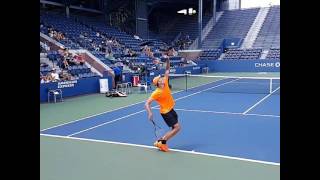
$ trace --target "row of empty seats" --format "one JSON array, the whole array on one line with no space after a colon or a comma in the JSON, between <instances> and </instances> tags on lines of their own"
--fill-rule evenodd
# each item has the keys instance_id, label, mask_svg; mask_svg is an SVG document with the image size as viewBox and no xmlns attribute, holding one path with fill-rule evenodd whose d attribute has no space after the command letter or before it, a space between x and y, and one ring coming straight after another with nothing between
<instances>
[{"instance_id":1,"label":"row of empty seats","mask_svg":"<svg viewBox=\"0 0 320 180\"><path fill-rule=\"evenodd\" d=\"M197 16L186 16L177 14L173 19L172 15L162 19L162 20L159 24L159 26L167 28L163 31L159 32L151 32L150 35L153 38L157 38L162 40L167 43L171 43L174 39L179 33L182 33L182 36L187 35L189 35L190 40L194 40L197 38L198 32L198 21ZM203 16L203 29L205 26L209 21L211 17L212 16Z\"/></svg>"},{"instance_id":2,"label":"row of empty seats","mask_svg":"<svg viewBox=\"0 0 320 180\"><path fill-rule=\"evenodd\" d=\"M219 48L224 38L245 38L258 13L259 9L260 8L252 8L254 9L236 10L224 11L223 15L221 17L217 23L209 33L202 43L202 47L205 49L210 49Z\"/></svg>"},{"instance_id":3,"label":"row of empty seats","mask_svg":"<svg viewBox=\"0 0 320 180\"><path fill-rule=\"evenodd\" d=\"M221 53L221 49L210 49L208 50L204 50L200 56L201 59L212 60L218 59L222 52Z\"/></svg>"},{"instance_id":4,"label":"row of empty seats","mask_svg":"<svg viewBox=\"0 0 320 180\"><path fill-rule=\"evenodd\" d=\"M280 6L272 6L274 7L270 7L269 11L260 30L256 39L253 45L253 48L261 48L265 49L274 48L279 48L280 46Z\"/></svg>"},{"instance_id":5,"label":"row of empty seats","mask_svg":"<svg viewBox=\"0 0 320 180\"><path fill-rule=\"evenodd\" d=\"M230 49L225 53L225 57L224 55L223 60L230 60L247 59L259 59L261 55L262 51L262 49L245 49L247 50L241 49Z\"/></svg>"},{"instance_id":6,"label":"row of empty seats","mask_svg":"<svg viewBox=\"0 0 320 180\"><path fill-rule=\"evenodd\" d=\"M280 61L280 49L276 48L271 48L273 49L270 49L266 57L266 59L279 59Z\"/></svg>"}]
</instances>

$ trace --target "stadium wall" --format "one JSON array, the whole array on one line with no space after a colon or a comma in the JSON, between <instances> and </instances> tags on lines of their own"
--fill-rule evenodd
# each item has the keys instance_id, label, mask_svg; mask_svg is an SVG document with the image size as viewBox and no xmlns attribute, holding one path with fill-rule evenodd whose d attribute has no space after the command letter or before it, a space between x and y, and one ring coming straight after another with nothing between
<instances>
[{"instance_id":1,"label":"stadium wall","mask_svg":"<svg viewBox=\"0 0 320 180\"><path fill-rule=\"evenodd\" d=\"M70 81L56 82L46 83L40 84L40 102L47 102L48 100L48 90L51 89L60 89L62 90L63 98L87 94L96 93L100 92L100 88L99 79L108 79L108 82L109 90L111 86L112 88L112 77L108 76L109 77L100 78L102 77L96 77L86 78L75 80ZM51 101L53 98L51 94L51 96ZM58 98L56 99L59 99L59 95Z\"/></svg>"},{"instance_id":2,"label":"stadium wall","mask_svg":"<svg viewBox=\"0 0 320 180\"><path fill-rule=\"evenodd\" d=\"M255 60L205 60L197 61L198 65L202 67L206 66L209 67L209 71L212 72L280 72L280 60L262 59L259 59Z\"/></svg>"}]
</instances>

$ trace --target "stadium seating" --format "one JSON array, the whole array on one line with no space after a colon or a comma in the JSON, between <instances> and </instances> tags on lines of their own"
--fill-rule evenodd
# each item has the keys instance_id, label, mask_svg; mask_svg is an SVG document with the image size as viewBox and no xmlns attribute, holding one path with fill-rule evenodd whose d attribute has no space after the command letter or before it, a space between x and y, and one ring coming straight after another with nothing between
<instances>
[{"instance_id":1,"label":"stadium seating","mask_svg":"<svg viewBox=\"0 0 320 180\"><path fill-rule=\"evenodd\" d=\"M243 60L258 59L260 58L262 51L262 49L230 49L225 53L225 57L224 55L223 60Z\"/></svg>"},{"instance_id":2,"label":"stadium seating","mask_svg":"<svg viewBox=\"0 0 320 180\"><path fill-rule=\"evenodd\" d=\"M207 49L209 50L204 50L200 56L200 59L203 60L214 60L218 59L221 54L222 53L220 49Z\"/></svg>"},{"instance_id":3,"label":"stadium seating","mask_svg":"<svg viewBox=\"0 0 320 180\"><path fill-rule=\"evenodd\" d=\"M173 20L172 17L167 17L168 19L165 18L160 22L160 26L165 27L170 27L164 31L166 32L162 32L156 33L158 32L152 32L149 34L151 38L155 38L160 39L168 44L170 44L179 33L183 33L189 36L191 40L195 40L197 38L198 32L198 23L197 16L191 16L177 15ZM210 16L203 16L203 28L207 24L210 19ZM167 25L171 23L173 23L173 25Z\"/></svg>"},{"instance_id":4,"label":"stadium seating","mask_svg":"<svg viewBox=\"0 0 320 180\"><path fill-rule=\"evenodd\" d=\"M270 9L265 20L253 45L254 48L261 48L265 49L274 48L279 48L280 46L280 6L273 6L275 7L270 7Z\"/></svg>"},{"instance_id":5,"label":"stadium seating","mask_svg":"<svg viewBox=\"0 0 320 180\"><path fill-rule=\"evenodd\" d=\"M207 49L219 48L224 38L245 38L251 26L254 21L257 14L259 10L259 8L252 8L254 9L236 10L224 11L223 15L221 17L217 23L211 31L204 40L202 46L202 48Z\"/></svg>"},{"instance_id":6,"label":"stadium seating","mask_svg":"<svg viewBox=\"0 0 320 180\"><path fill-rule=\"evenodd\" d=\"M273 48L271 49L270 49L266 57L266 59L279 59L280 61L280 48Z\"/></svg>"}]
</instances>

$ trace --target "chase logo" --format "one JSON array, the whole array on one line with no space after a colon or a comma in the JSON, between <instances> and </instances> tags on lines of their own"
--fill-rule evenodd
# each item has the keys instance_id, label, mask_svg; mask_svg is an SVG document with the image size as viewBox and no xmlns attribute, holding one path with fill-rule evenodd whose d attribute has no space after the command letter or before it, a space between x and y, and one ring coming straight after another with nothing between
<instances>
[{"instance_id":1,"label":"chase logo","mask_svg":"<svg viewBox=\"0 0 320 180\"><path fill-rule=\"evenodd\" d=\"M276 67L280 67L280 62L272 63L274 62L270 63L266 63L262 62L264 63L255 63L255 67L258 68L262 67L269 68Z\"/></svg>"}]
</instances>

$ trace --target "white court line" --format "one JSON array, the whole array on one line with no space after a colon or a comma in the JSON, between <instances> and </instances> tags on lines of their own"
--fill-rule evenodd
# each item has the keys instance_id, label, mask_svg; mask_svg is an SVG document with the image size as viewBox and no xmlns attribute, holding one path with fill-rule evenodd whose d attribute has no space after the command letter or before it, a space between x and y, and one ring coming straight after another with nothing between
<instances>
[{"instance_id":1,"label":"white court line","mask_svg":"<svg viewBox=\"0 0 320 180\"><path fill-rule=\"evenodd\" d=\"M57 125L47 128L40 130L40 132L41 132L51 129L62 126L64 125L73 123L79 121L89 118L97 116L105 113L109 113L110 112L119 110L125 108L136 105L142 103L146 102L144 101L146 100L142 101L132 104L118 108L96 114L85 117L72 121L64 123ZM197 86L190 88L191 89L197 88L198 87L203 86L223 80L223 79L219 80L216 80L218 81L211 82ZM186 90L179 90L181 91L177 91L173 93L172 94L172 95L175 94L185 91Z\"/></svg>"},{"instance_id":2,"label":"white court line","mask_svg":"<svg viewBox=\"0 0 320 180\"><path fill-rule=\"evenodd\" d=\"M271 162L265 161L256 160L243 158L228 156L221 155L215 154L204 153L191 151L175 149L170 149L171 151L192 154L208 156L215 157L223 158L227 159L238 160L242 161L258 163L271 165L280 166L280 163ZM46 134L40 134L40 136L53 137L57 138L68 139L84 141L97 142L104 143L121 145L139 147L152 149L156 149L156 147L152 146L142 145L129 143L125 143L110 141L99 140L82 138L72 137L63 136Z\"/></svg>"},{"instance_id":3,"label":"white court line","mask_svg":"<svg viewBox=\"0 0 320 180\"><path fill-rule=\"evenodd\" d=\"M85 129L81 131L68 135L68 137L78 134L80 134L80 133L88 131L101 126L115 122L128 117L132 116L136 114L138 114L147 110L142 110L122 117L106 122L92 127L87 129Z\"/></svg>"},{"instance_id":4,"label":"white court line","mask_svg":"<svg viewBox=\"0 0 320 180\"><path fill-rule=\"evenodd\" d=\"M236 80L233 80L220 84L206 89L193 93L186 96L180 97L182 98L177 98L176 101L182 99L186 98L187 97L195 95L205 91L207 91L211 89L213 89L220 86L230 83L239 79L234 79Z\"/></svg>"},{"instance_id":5,"label":"white court line","mask_svg":"<svg viewBox=\"0 0 320 180\"><path fill-rule=\"evenodd\" d=\"M281 88L279 87L273 91L269 94L263 98L255 104L245 111L242 113L245 114L255 107L263 101L270 96L276 91Z\"/></svg>"},{"instance_id":6,"label":"white court line","mask_svg":"<svg viewBox=\"0 0 320 180\"><path fill-rule=\"evenodd\" d=\"M143 110L133 113L127 115L110 121L94 126L90 128L85 129L81 131L73 133L73 134L68 135L69 137L80 133L88 131L101 126L115 122L120 120L134 115L145 111L147 110ZM223 83L219 85L218 85L205 89L204 90L193 93L186 96L181 97L176 99L175 101L176 101L189 97L193 95L195 95L208 90L218 87L225 84L230 83L236 80L231 80L233 81L230 81ZM157 106L153 106L152 108L159 107L159 105L155 105Z\"/></svg>"},{"instance_id":7,"label":"white court line","mask_svg":"<svg viewBox=\"0 0 320 180\"><path fill-rule=\"evenodd\" d=\"M271 117L279 118L281 116L276 115L272 115L258 114L244 114L240 112L229 112L219 111L215 111L199 110L194 110L186 109L174 108L174 110L181 111L196 112L207 113L222 114L230 114L235 115L250 116L256 116ZM160 109L158 108L153 108L156 109Z\"/></svg>"},{"instance_id":8,"label":"white court line","mask_svg":"<svg viewBox=\"0 0 320 180\"><path fill-rule=\"evenodd\" d=\"M40 132L46 131L46 130L62 126L64 125L73 123L79 121L89 118L97 116L102 114L107 113L118 110L128 107L136 105L140 103L142 103L145 101L140 101L142 102L139 102L125 106L115 109L114 109L107 111L92 115L82 118L72 121L61 124L54 126L44 129L43 128Z\"/></svg>"}]
</instances>

